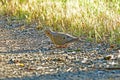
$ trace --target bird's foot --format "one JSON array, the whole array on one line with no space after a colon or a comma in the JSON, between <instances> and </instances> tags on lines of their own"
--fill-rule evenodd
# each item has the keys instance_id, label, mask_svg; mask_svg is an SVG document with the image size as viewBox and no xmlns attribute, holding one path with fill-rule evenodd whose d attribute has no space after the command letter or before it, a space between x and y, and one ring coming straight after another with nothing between
<instances>
[{"instance_id":1,"label":"bird's foot","mask_svg":"<svg viewBox=\"0 0 120 80\"><path fill-rule=\"evenodd\" d=\"M67 48L69 46L65 45L57 45L54 47L59 48Z\"/></svg>"}]
</instances>

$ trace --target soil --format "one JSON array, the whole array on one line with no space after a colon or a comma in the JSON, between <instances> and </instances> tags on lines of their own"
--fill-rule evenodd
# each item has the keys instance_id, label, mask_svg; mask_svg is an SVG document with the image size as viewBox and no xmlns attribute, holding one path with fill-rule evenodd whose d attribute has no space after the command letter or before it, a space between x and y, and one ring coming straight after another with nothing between
<instances>
[{"instance_id":1,"label":"soil","mask_svg":"<svg viewBox=\"0 0 120 80\"><path fill-rule=\"evenodd\" d=\"M82 40L84 41L79 41L71 45L67 48L54 48L54 45L48 37L44 34L44 30L37 30L36 28L37 24L36 23L30 24L26 24L24 20L10 20L5 17L1 17L0 20L0 79L3 80L120 80L120 45L114 44L105 43L105 42L98 43L87 41L83 37Z\"/></svg>"}]
</instances>

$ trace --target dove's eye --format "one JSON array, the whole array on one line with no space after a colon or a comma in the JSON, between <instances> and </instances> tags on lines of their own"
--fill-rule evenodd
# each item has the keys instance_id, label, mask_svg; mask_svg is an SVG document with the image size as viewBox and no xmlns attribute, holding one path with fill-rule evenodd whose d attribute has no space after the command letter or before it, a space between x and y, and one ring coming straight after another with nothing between
<instances>
[{"instance_id":1,"label":"dove's eye","mask_svg":"<svg viewBox=\"0 0 120 80\"><path fill-rule=\"evenodd\" d=\"M50 34L48 31L47 34Z\"/></svg>"},{"instance_id":2,"label":"dove's eye","mask_svg":"<svg viewBox=\"0 0 120 80\"><path fill-rule=\"evenodd\" d=\"M47 31L44 33L49 34L51 33Z\"/></svg>"}]
</instances>

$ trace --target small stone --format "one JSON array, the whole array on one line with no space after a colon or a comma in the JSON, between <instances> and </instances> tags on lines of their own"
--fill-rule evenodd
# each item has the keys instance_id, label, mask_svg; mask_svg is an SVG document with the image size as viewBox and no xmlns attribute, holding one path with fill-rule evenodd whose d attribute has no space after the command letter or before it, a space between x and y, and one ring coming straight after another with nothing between
<instances>
[{"instance_id":1,"label":"small stone","mask_svg":"<svg viewBox=\"0 0 120 80\"><path fill-rule=\"evenodd\" d=\"M104 57L105 60L109 60L114 59L114 56L112 55L108 55Z\"/></svg>"},{"instance_id":2,"label":"small stone","mask_svg":"<svg viewBox=\"0 0 120 80\"><path fill-rule=\"evenodd\" d=\"M26 66L22 63L17 63L15 64L21 67L22 67Z\"/></svg>"},{"instance_id":3,"label":"small stone","mask_svg":"<svg viewBox=\"0 0 120 80\"><path fill-rule=\"evenodd\" d=\"M13 59L10 59L8 62L8 64L12 64L15 63Z\"/></svg>"}]
</instances>

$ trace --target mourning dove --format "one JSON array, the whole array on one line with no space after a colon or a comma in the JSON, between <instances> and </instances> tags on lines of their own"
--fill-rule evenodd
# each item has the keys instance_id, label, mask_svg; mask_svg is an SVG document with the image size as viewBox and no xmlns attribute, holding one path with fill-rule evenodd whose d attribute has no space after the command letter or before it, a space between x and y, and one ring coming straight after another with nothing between
<instances>
[{"instance_id":1,"label":"mourning dove","mask_svg":"<svg viewBox=\"0 0 120 80\"><path fill-rule=\"evenodd\" d=\"M79 38L71 36L72 35L62 33L60 32L55 32L50 29L46 29L45 32L45 33L51 40L56 46L58 48L64 48L68 47L69 44L79 40Z\"/></svg>"}]
</instances>

